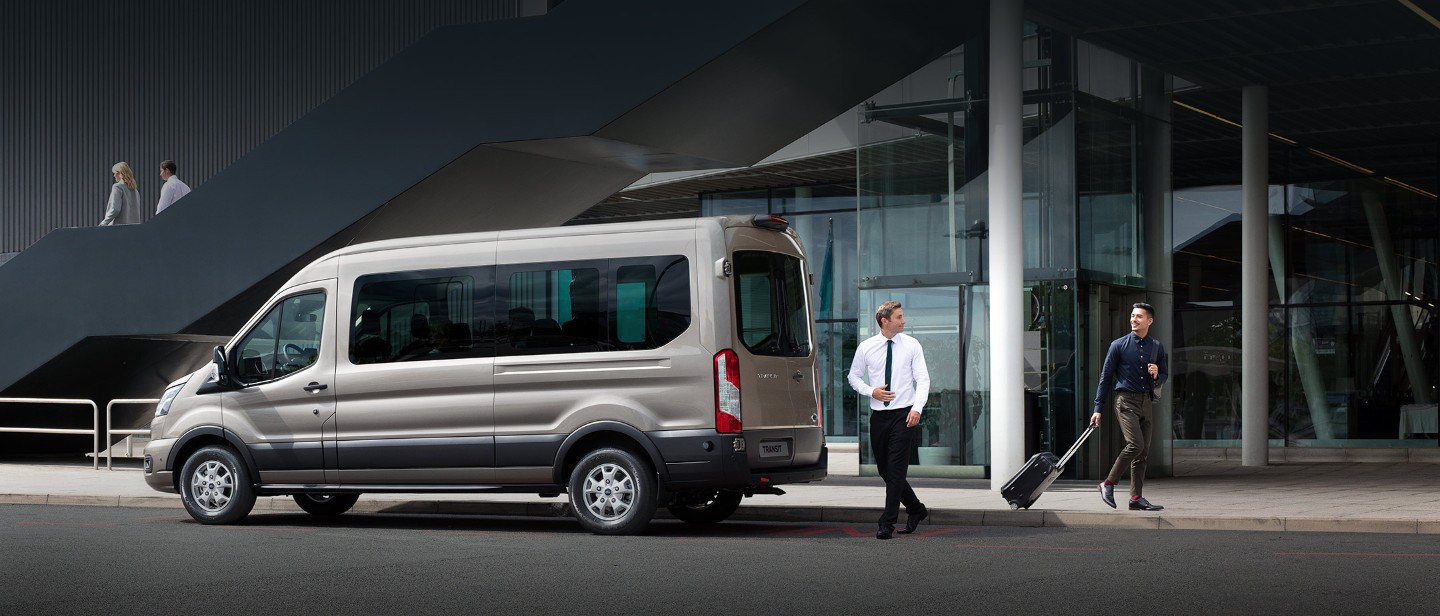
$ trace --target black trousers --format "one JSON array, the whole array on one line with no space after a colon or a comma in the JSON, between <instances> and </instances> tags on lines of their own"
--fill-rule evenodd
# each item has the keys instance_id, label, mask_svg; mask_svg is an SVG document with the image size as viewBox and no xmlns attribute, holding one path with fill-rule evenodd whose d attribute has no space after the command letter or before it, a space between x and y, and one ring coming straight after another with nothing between
<instances>
[{"instance_id":1,"label":"black trousers","mask_svg":"<svg viewBox=\"0 0 1440 616\"><path fill-rule=\"evenodd\" d=\"M911 407L872 411L870 422L870 439L879 474L886 484L885 509L879 521L880 529L894 527L898 519L899 505L903 503L908 514L918 513L924 509L907 480L911 440L915 429L904 425Z\"/></svg>"}]
</instances>

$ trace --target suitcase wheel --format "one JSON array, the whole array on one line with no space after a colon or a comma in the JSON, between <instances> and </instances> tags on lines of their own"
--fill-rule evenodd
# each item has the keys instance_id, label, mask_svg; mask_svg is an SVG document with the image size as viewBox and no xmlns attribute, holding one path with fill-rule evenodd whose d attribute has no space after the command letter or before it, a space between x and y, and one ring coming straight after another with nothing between
<instances>
[{"instance_id":1,"label":"suitcase wheel","mask_svg":"<svg viewBox=\"0 0 1440 616\"><path fill-rule=\"evenodd\" d=\"M1017 510L1020 508L1020 504L1018 502L1014 501L1008 501L1010 509L1013 510Z\"/></svg>"}]
</instances>

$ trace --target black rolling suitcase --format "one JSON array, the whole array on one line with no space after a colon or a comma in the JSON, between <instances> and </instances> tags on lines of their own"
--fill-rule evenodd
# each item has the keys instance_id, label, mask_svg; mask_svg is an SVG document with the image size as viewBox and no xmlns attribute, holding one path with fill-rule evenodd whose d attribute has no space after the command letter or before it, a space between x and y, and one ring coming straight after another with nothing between
<instances>
[{"instance_id":1,"label":"black rolling suitcase","mask_svg":"<svg viewBox=\"0 0 1440 616\"><path fill-rule=\"evenodd\" d=\"M1028 508L1037 500L1059 475L1067 463L1094 430L1095 426L1091 424L1063 457L1058 459L1052 452L1042 452L1034 455L1024 464L1021 470L1002 487L1001 494L1009 504L1011 509Z\"/></svg>"}]
</instances>

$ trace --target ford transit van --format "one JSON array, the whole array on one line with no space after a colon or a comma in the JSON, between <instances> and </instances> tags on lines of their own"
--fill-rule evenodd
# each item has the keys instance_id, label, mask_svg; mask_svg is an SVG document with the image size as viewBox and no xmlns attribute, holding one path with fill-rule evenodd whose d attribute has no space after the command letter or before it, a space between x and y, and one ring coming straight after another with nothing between
<instances>
[{"instance_id":1,"label":"ford transit van","mask_svg":"<svg viewBox=\"0 0 1440 616\"><path fill-rule=\"evenodd\" d=\"M783 493L778 485L823 480L828 462L821 429L809 274L800 241L781 217L691 219L407 238L351 246L313 261L282 286L228 344L215 348L212 362L167 388L158 405L144 459L145 481L156 490L179 493L188 512L203 524L229 524L245 518L260 495L289 495L312 515L338 515L348 510L362 493L525 492L551 496L567 492L573 514L588 531L610 534L640 533L661 505L687 523L724 521L748 495Z\"/></svg>"}]
</instances>

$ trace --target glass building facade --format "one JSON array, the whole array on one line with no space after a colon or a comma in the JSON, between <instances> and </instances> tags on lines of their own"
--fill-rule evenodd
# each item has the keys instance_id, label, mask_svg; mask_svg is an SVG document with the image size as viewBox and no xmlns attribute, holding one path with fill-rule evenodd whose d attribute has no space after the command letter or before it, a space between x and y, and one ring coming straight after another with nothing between
<instances>
[{"instance_id":1,"label":"glass building facade","mask_svg":"<svg viewBox=\"0 0 1440 616\"><path fill-rule=\"evenodd\" d=\"M1440 329L1437 325L1437 209L1434 202L1402 187L1366 179L1270 187L1268 248L1270 272L1268 324L1270 446L1313 447L1435 447L1435 394ZM1175 442L1176 447L1238 446L1240 373L1238 268L1239 188L1231 186L1181 191L1176 194L1175 245L1176 326L1172 370L1176 405Z\"/></svg>"},{"instance_id":2,"label":"glass building facade","mask_svg":"<svg viewBox=\"0 0 1440 616\"><path fill-rule=\"evenodd\" d=\"M806 245L814 273L826 430L830 441L858 441L862 474L875 474L868 440L869 406L849 388L845 378L857 340L879 333L872 308L887 299L904 304L909 332L922 343L931 374L931 389L910 470L914 476L987 477L990 463L990 347L995 344L1023 345L1026 452L1065 450L1088 421L1103 352L1110 340L1127 333L1130 304L1144 300L1159 308L1156 333L1170 350L1171 383L1157 408L1151 472L1168 473L1171 447L1238 447L1240 409L1239 187L1170 189L1170 77L1111 52L1046 28L1027 24L1024 61L1023 202L1026 331L1020 340L989 340L987 153L987 40L973 40L878 95L859 109L856 182L701 195L702 215L775 213L789 218ZM1270 446L1435 446L1434 405L1440 330L1435 319L1437 209L1433 200L1370 179L1271 187ZM1070 472L1092 478L1105 471L1118 449L1086 447Z\"/></svg>"}]
</instances>

